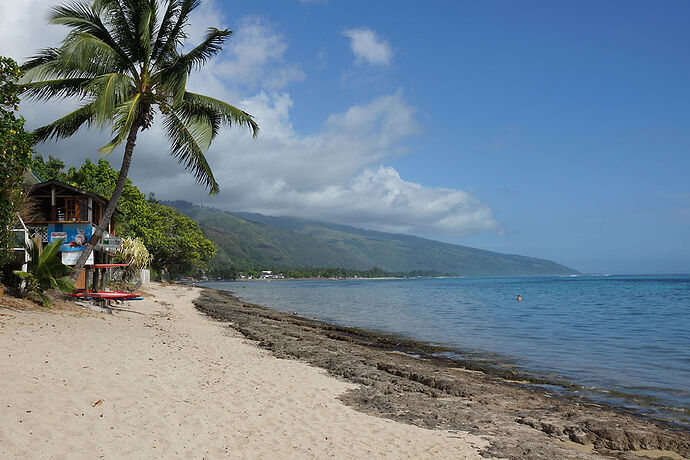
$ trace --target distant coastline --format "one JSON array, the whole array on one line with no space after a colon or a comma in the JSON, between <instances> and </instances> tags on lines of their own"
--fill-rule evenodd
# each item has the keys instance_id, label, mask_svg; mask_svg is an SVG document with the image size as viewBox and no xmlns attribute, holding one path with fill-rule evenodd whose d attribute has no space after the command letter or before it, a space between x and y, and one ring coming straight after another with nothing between
<instances>
[{"instance_id":1,"label":"distant coastline","mask_svg":"<svg viewBox=\"0 0 690 460\"><path fill-rule=\"evenodd\" d=\"M196 283L202 283L210 281L229 282L269 282L292 281L343 281L350 280L348 281L357 280L392 280L415 279L426 278L424 279L443 278L451 278L447 276L429 277L398 277L392 276L390 277L358 277L336 278L314 277L286 278L265 278L237 279L218 279L196 280L192 280ZM184 280L184 284L188 284L192 281ZM459 276L455 278L464 278Z\"/></svg>"}]
</instances>

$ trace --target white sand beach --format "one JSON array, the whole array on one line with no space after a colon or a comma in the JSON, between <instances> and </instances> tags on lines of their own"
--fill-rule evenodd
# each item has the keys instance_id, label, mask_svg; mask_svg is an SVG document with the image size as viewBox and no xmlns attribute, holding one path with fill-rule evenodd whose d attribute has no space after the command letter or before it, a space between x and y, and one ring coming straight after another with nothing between
<instances>
[{"instance_id":1,"label":"white sand beach","mask_svg":"<svg viewBox=\"0 0 690 460\"><path fill-rule=\"evenodd\" d=\"M488 444L488 440L465 433L427 430L360 413L338 401L338 396L353 386L330 376L322 370L297 361L277 359L232 330L196 311L191 301L199 294L197 288L153 284L146 288L147 300L124 305L134 312L118 311L111 315L78 308L62 310L5 308L0 297L0 458L327 458L481 458L477 451Z\"/></svg>"}]
</instances>

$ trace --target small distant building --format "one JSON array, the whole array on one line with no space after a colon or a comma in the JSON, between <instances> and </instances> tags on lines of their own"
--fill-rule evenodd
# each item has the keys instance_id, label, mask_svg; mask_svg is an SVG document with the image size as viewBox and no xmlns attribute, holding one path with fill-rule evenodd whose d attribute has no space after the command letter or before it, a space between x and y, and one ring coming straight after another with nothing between
<instances>
[{"instance_id":1,"label":"small distant building","mask_svg":"<svg viewBox=\"0 0 690 460\"><path fill-rule=\"evenodd\" d=\"M276 274L272 274L274 273L270 270L263 270L265 271L261 271L260 279L283 279L284 275L282 273Z\"/></svg>"}]
</instances>

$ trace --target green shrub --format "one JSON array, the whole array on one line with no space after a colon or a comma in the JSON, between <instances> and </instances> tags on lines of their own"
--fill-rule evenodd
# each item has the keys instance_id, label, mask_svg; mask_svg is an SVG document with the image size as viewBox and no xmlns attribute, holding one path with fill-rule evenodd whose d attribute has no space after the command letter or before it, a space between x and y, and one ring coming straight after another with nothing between
<instances>
[{"instance_id":1,"label":"green shrub","mask_svg":"<svg viewBox=\"0 0 690 460\"><path fill-rule=\"evenodd\" d=\"M25 295L37 297L45 308L50 307L50 299L46 296L45 291L52 289L58 289L63 292L69 293L73 292L75 288L68 276L64 276L73 270L61 262L58 252L62 243L62 238L52 242L41 250L40 245L31 240L26 245L26 249L29 254L30 260L28 264L28 271L13 271L17 276L26 283L22 291Z\"/></svg>"}]
</instances>

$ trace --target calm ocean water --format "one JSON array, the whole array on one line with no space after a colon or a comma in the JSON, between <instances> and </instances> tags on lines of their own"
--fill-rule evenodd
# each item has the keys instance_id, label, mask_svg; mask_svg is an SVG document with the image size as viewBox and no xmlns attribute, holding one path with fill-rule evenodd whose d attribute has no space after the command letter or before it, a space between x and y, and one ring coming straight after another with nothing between
<instances>
[{"instance_id":1,"label":"calm ocean water","mask_svg":"<svg viewBox=\"0 0 690 460\"><path fill-rule=\"evenodd\" d=\"M497 278L309 281L209 282L207 286L236 292L243 299L282 311L297 311L301 315L349 326L355 326L400 334L420 340L451 346L463 357L507 364L553 380L574 383L576 388L562 391L574 391L588 397L645 412L690 426L690 275L636 276L520 278ZM515 299L519 293L523 299L519 304Z\"/></svg>"}]
</instances>

